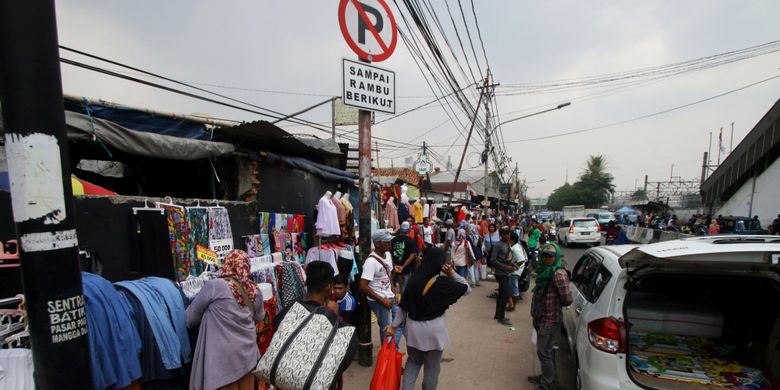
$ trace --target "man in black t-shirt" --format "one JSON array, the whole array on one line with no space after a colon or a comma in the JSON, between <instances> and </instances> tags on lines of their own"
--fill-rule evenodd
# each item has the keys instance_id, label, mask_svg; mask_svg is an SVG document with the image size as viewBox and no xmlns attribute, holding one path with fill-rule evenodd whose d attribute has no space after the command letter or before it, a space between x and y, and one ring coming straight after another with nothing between
<instances>
[{"instance_id":1,"label":"man in black t-shirt","mask_svg":"<svg viewBox=\"0 0 780 390\"><path fill-rule=\"evenodd\" d=\"M416 241L409 236L411 225L407 222L403 222L399 231L399 235L394 238L391 243L391 254L394 266L394 279L398 280L400 288L398 292L402 293L412 272L416 269L419 249Z\"/></svg>"}]
</instances>

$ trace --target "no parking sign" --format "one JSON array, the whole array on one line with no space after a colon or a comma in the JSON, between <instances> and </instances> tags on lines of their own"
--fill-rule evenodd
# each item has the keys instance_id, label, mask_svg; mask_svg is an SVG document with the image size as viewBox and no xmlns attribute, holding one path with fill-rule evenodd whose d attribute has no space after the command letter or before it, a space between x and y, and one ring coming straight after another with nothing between
<instances>
[{"instance_id":1,"label":"no parking sign","mask_svg":"<svg viewBox=\"0 0 780 390\"><path fill-rule=\"evenodd\" d=\"M339 24L343 35L350 48L363 60L371 62L380 62L390 57L396 46L398 33L396 23L392 13L385 0L341 0L338 11Z\"/></svg>"}]
</instances>

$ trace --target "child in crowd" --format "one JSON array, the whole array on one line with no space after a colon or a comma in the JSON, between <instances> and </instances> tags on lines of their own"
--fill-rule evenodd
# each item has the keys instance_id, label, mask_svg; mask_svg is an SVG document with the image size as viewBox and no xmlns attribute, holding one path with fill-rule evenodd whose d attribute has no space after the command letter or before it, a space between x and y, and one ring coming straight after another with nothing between
<instances>
[{"instance_id":1,"label":"child in crowd","mask_svg":"<svg viewBox=\"0 0 780 390\"><path fill-rule=\"evenodd\" d=\"M356 323L355 313L357 304L355 299L349 290L349 284L347 275L338 274L340 275L335 276L333 286L334 299L338 304L338 314L343 321L355 327Z\"/></svg>"}]
</instances>

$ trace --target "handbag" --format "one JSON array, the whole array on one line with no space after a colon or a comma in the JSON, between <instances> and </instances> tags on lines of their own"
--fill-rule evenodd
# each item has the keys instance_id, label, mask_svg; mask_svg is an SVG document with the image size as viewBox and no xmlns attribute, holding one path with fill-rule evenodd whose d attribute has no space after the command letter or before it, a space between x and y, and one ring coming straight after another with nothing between
<instances>
[{"instance_id":1,"label":"handbag","mask_svg":"<svg viewBox=\"0 0 780 390\"><path fill-rule=\"evenodd\" d=\"M378 355L375 368L370 385L370 390L398 390L400 386L402 371L402 356L404 355L396 350L393 337L385 337L383 341L382 346Z\"/></svg>"},{"instance_id":2,"label":"handbag","mask_svg":"<svg viewBox=\"0 0 780 390\"><path fill-rule=\"evenodd\" d=\"M253 371L255 377L284 390L298 390L311 389L326 390L332 388L348 349L356 328L350 326L340 327L338 321L334 326L325 315L317 313L328 308L320 307L311 312L297 301L290 308L273 337L271 343Z\"/></svg>"}]
</instances>

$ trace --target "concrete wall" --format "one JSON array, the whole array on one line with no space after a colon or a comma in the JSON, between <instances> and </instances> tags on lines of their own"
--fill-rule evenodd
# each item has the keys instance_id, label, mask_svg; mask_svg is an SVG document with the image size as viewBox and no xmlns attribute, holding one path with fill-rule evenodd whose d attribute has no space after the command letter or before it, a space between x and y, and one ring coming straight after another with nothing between
<instances>
[{"instance_id":1,"label":"concrete wall","mask_svg":"<svg viewBox=\"0 0 780 390\"><path fill-rule=\"evenodd\" d=\"M713 215L724 215L747 216L758 215L763 229L766 229L772 221L780 212L780 159L778 159L756 178L755 191L753 198L753 202L752 215L748 215L750 210L750 201L752 186L752 179L750 179L740 188L735 193L730 199L723 204L720 208L713 212Z\"/></svg>"},{"instance_id":2,"label":"concrete wall","mask_svg":"<svg viewBox=\"0 0 780 390\"><path fill-rule=\"evenodd\" d=\"M641 244L645 244L678 239L692 236L679 233L644 228L633 226L624 226L623 224L622 228L625 229L628 239L634 243Z\"/></svg>"}]
</instances>

